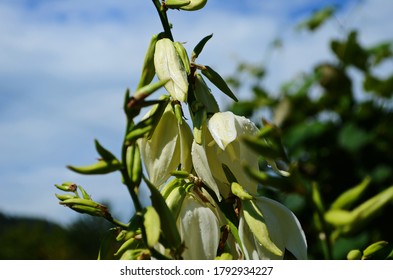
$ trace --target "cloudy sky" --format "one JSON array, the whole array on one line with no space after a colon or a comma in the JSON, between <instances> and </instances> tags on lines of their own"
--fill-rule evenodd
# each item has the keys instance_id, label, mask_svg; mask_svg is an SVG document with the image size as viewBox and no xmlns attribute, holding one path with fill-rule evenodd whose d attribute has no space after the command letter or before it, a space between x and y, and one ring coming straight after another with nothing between
<instances>
[{"instance_id":1,"label":"cloudy sky","mask_svg":"<svg viewBox=\"0 0 393 280\"><path fill-rule=\"evenodd\" d=\"M109 201L114 213L125 220L134 209L118 174L92 177L74 174L64 167L68 164L80 165L92 163L97 157L93 143L96 138L118 156L123 135L124 117L121 109L124 91L128 87L132 90L136 87L146 47L152 35L162 30L151 0L0 0L0 212L10 215L41 217L66 224L80 215L58 205L54 193L58 192L53 185L65 181L73 181L85 187L96 201ZM389 38L389 31L393 30L393 0L363 0L331 1L297 0L291 1L225 0L209 0L205 9L194 13L174 11L169 12L175 39L187 43L186 48L190 51L199 40L210 33L214 34L199 59L200 63L210 65L224 76L233 73L238 61L260 62L267 63L269 71L265 86L276 92L279 84L294 77L302 70L309 70L313 63L332 57L327 46L327 41L332 38L344 38L350 29L361 28L360 42L370 44ZM316 34L295 31L294 26L318 8L330 3L339 4L338 14ZM269 44L276 38L283 39L283 47L268 57ZM220 102L227 102L224 97Z\"/></svg>"}]
</instances>

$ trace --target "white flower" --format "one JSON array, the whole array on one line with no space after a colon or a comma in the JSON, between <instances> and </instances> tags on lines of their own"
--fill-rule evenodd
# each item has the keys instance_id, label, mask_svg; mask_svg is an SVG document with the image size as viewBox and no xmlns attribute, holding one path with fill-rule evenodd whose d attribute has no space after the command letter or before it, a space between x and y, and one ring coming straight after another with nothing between
<instances>
[{"instance_id":1,"label":"white flower","mask_svg":"<svg viewBox=\"0 0 393 280\"><path fill-rule=\"evenodd\" d=\"M160 80L164 80L169 79L165 86L166 89L173 99L180 101L187 102L188 85L188 81L186 72L181 61L173 43L170 39L164 38L156 42L154 58L154 63L157 76Z\"/></svg>"},{"instance_id":2,"label":"white flower","mask_svg":"<svg viewBox=\"0 0 393 280\"><path fill-rule=\"evenodd\" d=\"M307 245L305 235L297 218L290 210L283 205L271 199L263 197L257 197L255 200L257 206L263 214L271 241L283 252L286 250L290 251L297 259L307 259ZM243 211L240 216L239 225L239 236L242 242L245 259L282 259L283 256L277 256L264 247L257 239L250 229L245 220Z\"/></svg>"},{"instance_id":3,"label":"white flower","mask_svg":"<svg viewBox=\"0 0 393 280\"><path fill-rule=\"evenodd\" d=\"M176 170L180 163L182 171L183 170L190 172L192 167L191 154L192 133L190 128L184 120L180 125L170 103L166 108L150 139L142 138L137 141L139 145L144 164L151 182L158 187L164 183L171 176L171 172Z\"/></svg>"},{"instance_id":4,"label":"white flower","mask_svg":"<svg viewBox=\"0 0 393 280\"><path fill-rule=\"evenodd\" d=\"M184 200L178 218L178 227L180 235L185 245L184 251L182 255L184 259L193 260L202 260L215 259L220 238L220 223L218 215L213 207L202 201L194 195L187 195Z\"/></svg>"},{"instance_id":5,"label":"white flower","mask_svg":"<svg viewBox=\"0 0 393 280\"><path fill-rule=\"evenodd\" d=\"M203 182L214 191L220 200L222 196L226 197L230 191L230 185L223 169L223 164L227 166L235 177L238 183L243 186L246 190L252 194L256 194L257 188L257 183L244 173L243 166L247 163L250 167L258 168L258 155L249 148L240 139L242 135L254 135L258 132L258 128L249 120L244 117L235 115L231 112L220 112L214 114L207 122L208 131L206 131L203 145L199 145L194 141L192 148L192 161L196 172Z\"/></svg>"}]
</instances>

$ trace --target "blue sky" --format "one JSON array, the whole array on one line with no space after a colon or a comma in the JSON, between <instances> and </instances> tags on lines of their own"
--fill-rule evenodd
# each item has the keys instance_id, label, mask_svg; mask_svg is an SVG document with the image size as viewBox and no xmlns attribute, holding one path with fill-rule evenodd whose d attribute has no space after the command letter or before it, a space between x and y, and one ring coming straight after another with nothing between
<instances>
[{"instance_id":1,"label":"blue sky","mask_svg":"<svg viewBox=\"0 0 393 280\"><path fill-rule=\"evenodd\" d=\"M121 184L119 174L92 177L79 175L66 170L65 165L70 164L81 165L93 162L97 157L93 143L95 138L118 155L123 134L124 118L121 108L123 95L126 88L134 89L137 83L145 51L151 36L162 30L151 1L109 0L1 0L0 5L0 118L0 211L10 215L27 215L67 223L80 215L58 205L53 184L71 180L85 187L96 201L109 201L115 215L126 218L133 208L127 192ZM172 11L168 14L174 27L173 32L176 40L186 42L186 48L190 51L199 40L208 34L215 33L198 60L202 63L208 64L224 75L232 74L238 61L263 62L269 43L279 36L283 41L285 46L269 59L269 74L266 80L266 87L277 92L279 84L295 77L303 70L307 71L316 62L332 57L328 49L327 42L330 38L343 38L351 28L361 28L360 41L366 44L371 44L383 39L390 39L388 30L393 30L393 19L390 14L393 9L393 2L389 0L339 1L320 1L306 0L284 1L230 0L224 1L210 0L204 10L192 13ZM317 34L295 31L294 26L317 8L330 3L339 4L339 10L335 19L330 20ZM246 97L246 93L239 93L241 98ZM225 104L226 99L219 99L220 103Z\"/></svg>"}]
</instances>

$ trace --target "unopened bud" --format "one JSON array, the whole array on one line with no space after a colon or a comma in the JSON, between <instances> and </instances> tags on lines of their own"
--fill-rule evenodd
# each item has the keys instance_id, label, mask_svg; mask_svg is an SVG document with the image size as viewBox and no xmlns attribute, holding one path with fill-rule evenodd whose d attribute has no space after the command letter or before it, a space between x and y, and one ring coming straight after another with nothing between
<instances>
[{"instance_id":1,"label":"unopened bud","mask_svg":"<svg viewBox=\"0 0 393 280\"><path fill-rule=\"evenodd\" d=\"M159 79L162 80L170 79L165 86L166 89L173 99L184 102L187 102L188 84L187 74L174 45L174 43L170 39L164 38L156 42L155 54L154 57L154 62L156 73Z\"/></svg>"},{"instance_id":2,"label":"unopened bud","mask_svg":"<svg viewBox=\"0 0 393 280\"><path fill-rule=\"evenodd\" d=\"M190 3L190 4L183 6L180 7L180 9L188 11L195 11L201 9L206 5L207 1L208 0L191 0Z\"/></svg>"}]
</instances>

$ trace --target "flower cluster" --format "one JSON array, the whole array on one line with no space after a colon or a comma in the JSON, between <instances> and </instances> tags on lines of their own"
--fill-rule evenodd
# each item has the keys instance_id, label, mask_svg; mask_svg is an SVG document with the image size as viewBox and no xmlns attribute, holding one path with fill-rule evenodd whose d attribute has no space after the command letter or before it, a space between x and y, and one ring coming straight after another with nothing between
<instances>
[{"instance_id":1,"label":"flower cluster","mask_svg":"<svg viewBox=\"0 0 393 280\"><path fill-rule=\"evenodd\" d=\"M306 240L302 229L295 215L283 205L271 199L258 195L258 182L254 181L244 170L245 166L258 169L259 156L243 141L243 137L257 135L259 130L255 124L245 117L235 115L231 112L220 112L211 91L207 86L198 70L219 87L222 79L214 79L215 72L204 73L205 67L198 68L183 55L185 51L169 39L163 38L156 43L154 58L155 71L160 80L167 80L165 88L173 100L166 107L150 138L140 138L138 142L143 160L150 182L158 188L175 218L177 228L183 243L182 259L213 259L223 255L238 259L282 259L286 249L299 259L306 259ZM182 104L189 104L193 129L191 129L180 110L175 109ZM165 247L158 243L156 247L162 254L166 253Z\"/></svg>"},{"instance_id":2,"label":"flower cluster","mask_svg":"<svg viewBox=\"0 0 393 280\"><path fill-rule=\"evenodd\" d=\"M79 212L102 217L117 226L113 232L115 247L107 239L101 244L99 258L144 259L283 259L287 250L298 259L307 259L307 246L305 236L299 222L293 213L283 205L260 194L260 186L267 183L256 178L254 173L258 171L261 155L280 176L289 176L288 171L275 161L281 157L280 151L274 150L261 138L262 132L251 120L228 111L222 112L205 78L220 91L237 102L236 97L222 77L209 66L195 63L199 55L212 35L206 36L195 46L190 57L182 43L174 41L166 13L167 9L179 9L187 11L200 10L208 0L172 0L163 1L153 0L163 24L164 32L153 36L147 50L138 86L132 97L127 89L123 108L127 118L126 130L120 159L96 141L96 149L100 156L97 162L86 166L68 166L71 170L83 174L105 174L118 171L131 196L136 212L127 225L113 218L107 207L92 200L82 187L70 182L55 187L69 194L57 195L61 204ZM151 194L151 205L144 206L138 194L140 186L144 181ZM152 93L163 88L167 91L157 100L146 100ZM146 106L151 108L140 121L135 120ZM187 107L190 116L187 120L183 112ZM159 78L157 82L152 82L155 77ZM113 254L113 248L119 249Z\"/></svg>"}]
</instances>

